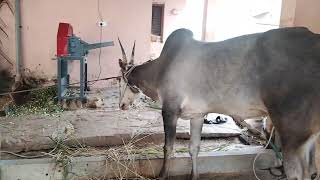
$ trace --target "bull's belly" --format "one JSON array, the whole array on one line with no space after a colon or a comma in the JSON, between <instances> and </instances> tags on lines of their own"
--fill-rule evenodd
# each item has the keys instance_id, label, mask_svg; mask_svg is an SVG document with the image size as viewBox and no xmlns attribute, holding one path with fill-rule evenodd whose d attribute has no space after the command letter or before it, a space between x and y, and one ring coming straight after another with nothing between
<instances>
[{"instance_id":1,"label":"bull's belly","mask_svg":"<svg viewBox=\"0 0 320 180\"><path fill-rule=\"evenodd\" d=\"M246 99L240 100L236 98L229 98L223 101L217 102L216 101L212 102L197 99L191 100L193 99L186 98L181 106L181 119L191 119L195 118L202 117L208 113L217 113L240 117L243 119L253 118L258 117L267 116L268 112L266 108L263 104L259 99Z\"/></svg>"}]
</instances>

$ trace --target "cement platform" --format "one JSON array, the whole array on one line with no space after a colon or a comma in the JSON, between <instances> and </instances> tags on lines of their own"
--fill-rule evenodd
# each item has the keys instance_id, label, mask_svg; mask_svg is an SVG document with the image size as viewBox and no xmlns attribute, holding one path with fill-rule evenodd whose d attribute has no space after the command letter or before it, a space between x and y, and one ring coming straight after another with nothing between
<instances>
[{"instance_id":1,"label":"cement platform","mask_svg":"<svg viewBox=\"0 0 320 180\"><path fill-rule=\"evenodd\" d=\"M145 137L142 142L149 142L158 143L163 142L164 133L163 129L161 111L149 108L136 109L125 111L104 109L92 110L84 109L73 111L68 111L54 117L34 115L16 117L12 118L6 117L0 119L1 145L1 149L14 152L23 152L49 149L55 147L52 139L61 139L68 145L80 144L88 146L101 146L120 145L131 140L135 136ZM214 125L204 125L202 135L204 137L232 137L240 135L241 131L233 121L224 124ZM177 138L189 138L189 121L179 119L177 127Z\"/></svg>"},{"instance_id":2,"label":"cement platform","mask_svg":"<svg viewBox=\"0 0 320 180\"><path fill-rule=\"evenodd\" d=\"M135 160L131 165L131 170L124 168L117 162L111 161L102 156L97 157L80 157L72 158L67 166L57 163L52 159L37 159L15 160L4 160L0 161L0 179L11 180L49 180L72 179L107 179L116 178L120 176L125 177L137 177L137 175L129 172L133 171L144 177L152 178L156 177L160 170L162 162L162 158L156 158L148 159L144 158ZM264 168L277 166L277 161L274 154L271 150L265 150L261 148L248 148L241 151L214 152L208 153L200 153L198 163L199 161L199 172L201 175L201 179L222 179L220 180L233 179L254 180L252 167L254 159L258 153L259 155L255 165L258 175L261 180L265 180L274 179L268 172L259 170ZM190 174L191 166L191 162L188 154L178 154L172 160L170 168L170 179L185 179ZM119 162L123 164L126 164L124 160Z\"/></svg>"}]
</instances>

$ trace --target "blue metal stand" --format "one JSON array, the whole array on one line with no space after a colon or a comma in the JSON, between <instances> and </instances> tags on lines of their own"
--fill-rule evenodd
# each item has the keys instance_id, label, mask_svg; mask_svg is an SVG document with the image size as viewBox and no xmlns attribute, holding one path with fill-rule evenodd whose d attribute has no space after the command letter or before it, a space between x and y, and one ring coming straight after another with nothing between
<instances>
[{"instance_id":1,"label":"blue metal stand","mask_svg":"<svg viewBox=\"0 0 320 180\"><path fill-rule=\"evenodd\" d=\"M86 99L85 94L85 75L86 77L85 70L85 61L87 57L85 56L78 57L76 56L67 56L63 57L58 57L57 61L58 69L58 79L57 77L58 83L58 101L60 102L64 99L79 99L82 101ZM79 81L80 87L80 92L79 96L72 97L68 97L66 96L68 89L70 86L70 76L68 73L68 61L73 61L75 60L79 60L80 62L80 83Z\"/></svg>"},{"instance_id":2,"label":"blue metal stand","mask_svg":"<svg viewBox=\"0 0 320 180\"><path fill-rule=\"evenodd\" d=\"M86 98L85 93L88 89L87 82L87 56L90 50L114 45L113 41L97 43L91 44L87 43L76 36L72 35L71 37L67 36L63 38L68 38L67 51L69 53L65 53L57 57L58 75L57 73L58 85L58 101L60 102L64 99L79 99L83 102ZM74 61L79 59L80 63L80 95L72 97L72 96L67 97L67 92L70 87L70 77L68 73L68 61ZM63 45L60 49L66 48Z\"/></svg>"}]
</instances>

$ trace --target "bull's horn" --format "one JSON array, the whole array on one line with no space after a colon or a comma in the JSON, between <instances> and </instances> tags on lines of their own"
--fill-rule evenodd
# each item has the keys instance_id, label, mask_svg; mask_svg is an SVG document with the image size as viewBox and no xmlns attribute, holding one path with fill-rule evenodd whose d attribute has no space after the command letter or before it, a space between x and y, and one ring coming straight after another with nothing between
<instances>
[{"instance_id":1,"label":"bull's horn","mask_svg":"<svg viewBox=\"0 0 320 180\"><path fill-rule=\"evenodd\" d=\"M135 48L135 42L137 41L134 41L133 49L132 50L131 59L129 64L133 65L134 64L134 60Z\"/></svg>"},{"instance_id":2,"label":"bull's horn","mask_svg":"<svg viewBox=\"0 0 320 180\"><path fill-rule=\"evenodd\" d=\"M123 63L125 63L126 65L127 61L127 57L121 42L118 36L118 40L121 48L123 59Z\"/></svg>"}]
</instances>

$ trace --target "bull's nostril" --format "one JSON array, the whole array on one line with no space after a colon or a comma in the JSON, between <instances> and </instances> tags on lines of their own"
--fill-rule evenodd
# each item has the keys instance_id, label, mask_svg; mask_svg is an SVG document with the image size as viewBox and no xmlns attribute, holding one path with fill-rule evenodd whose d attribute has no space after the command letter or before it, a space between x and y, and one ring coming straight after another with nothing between
<instances>
[{"instance_id":1,"label":"bull's nostril","mask_svg":"<svg viewBox=\"0 0 320 180\"><path fill-rule=\"evenodd\" d=\"M127 110L127 108L125 104L121 104L120 108L123 110Z\"/></svg>"},{"instance_id":2,"label":"bull's nostril","mask_svg":"<svg viewBox=\"0 0 320 180\"><path fill-rule=\"evenodd\" d=\"M317 173L313 173L311 176L311 180L315 180L317 177Z\"/></svg>"}]
</instances>

